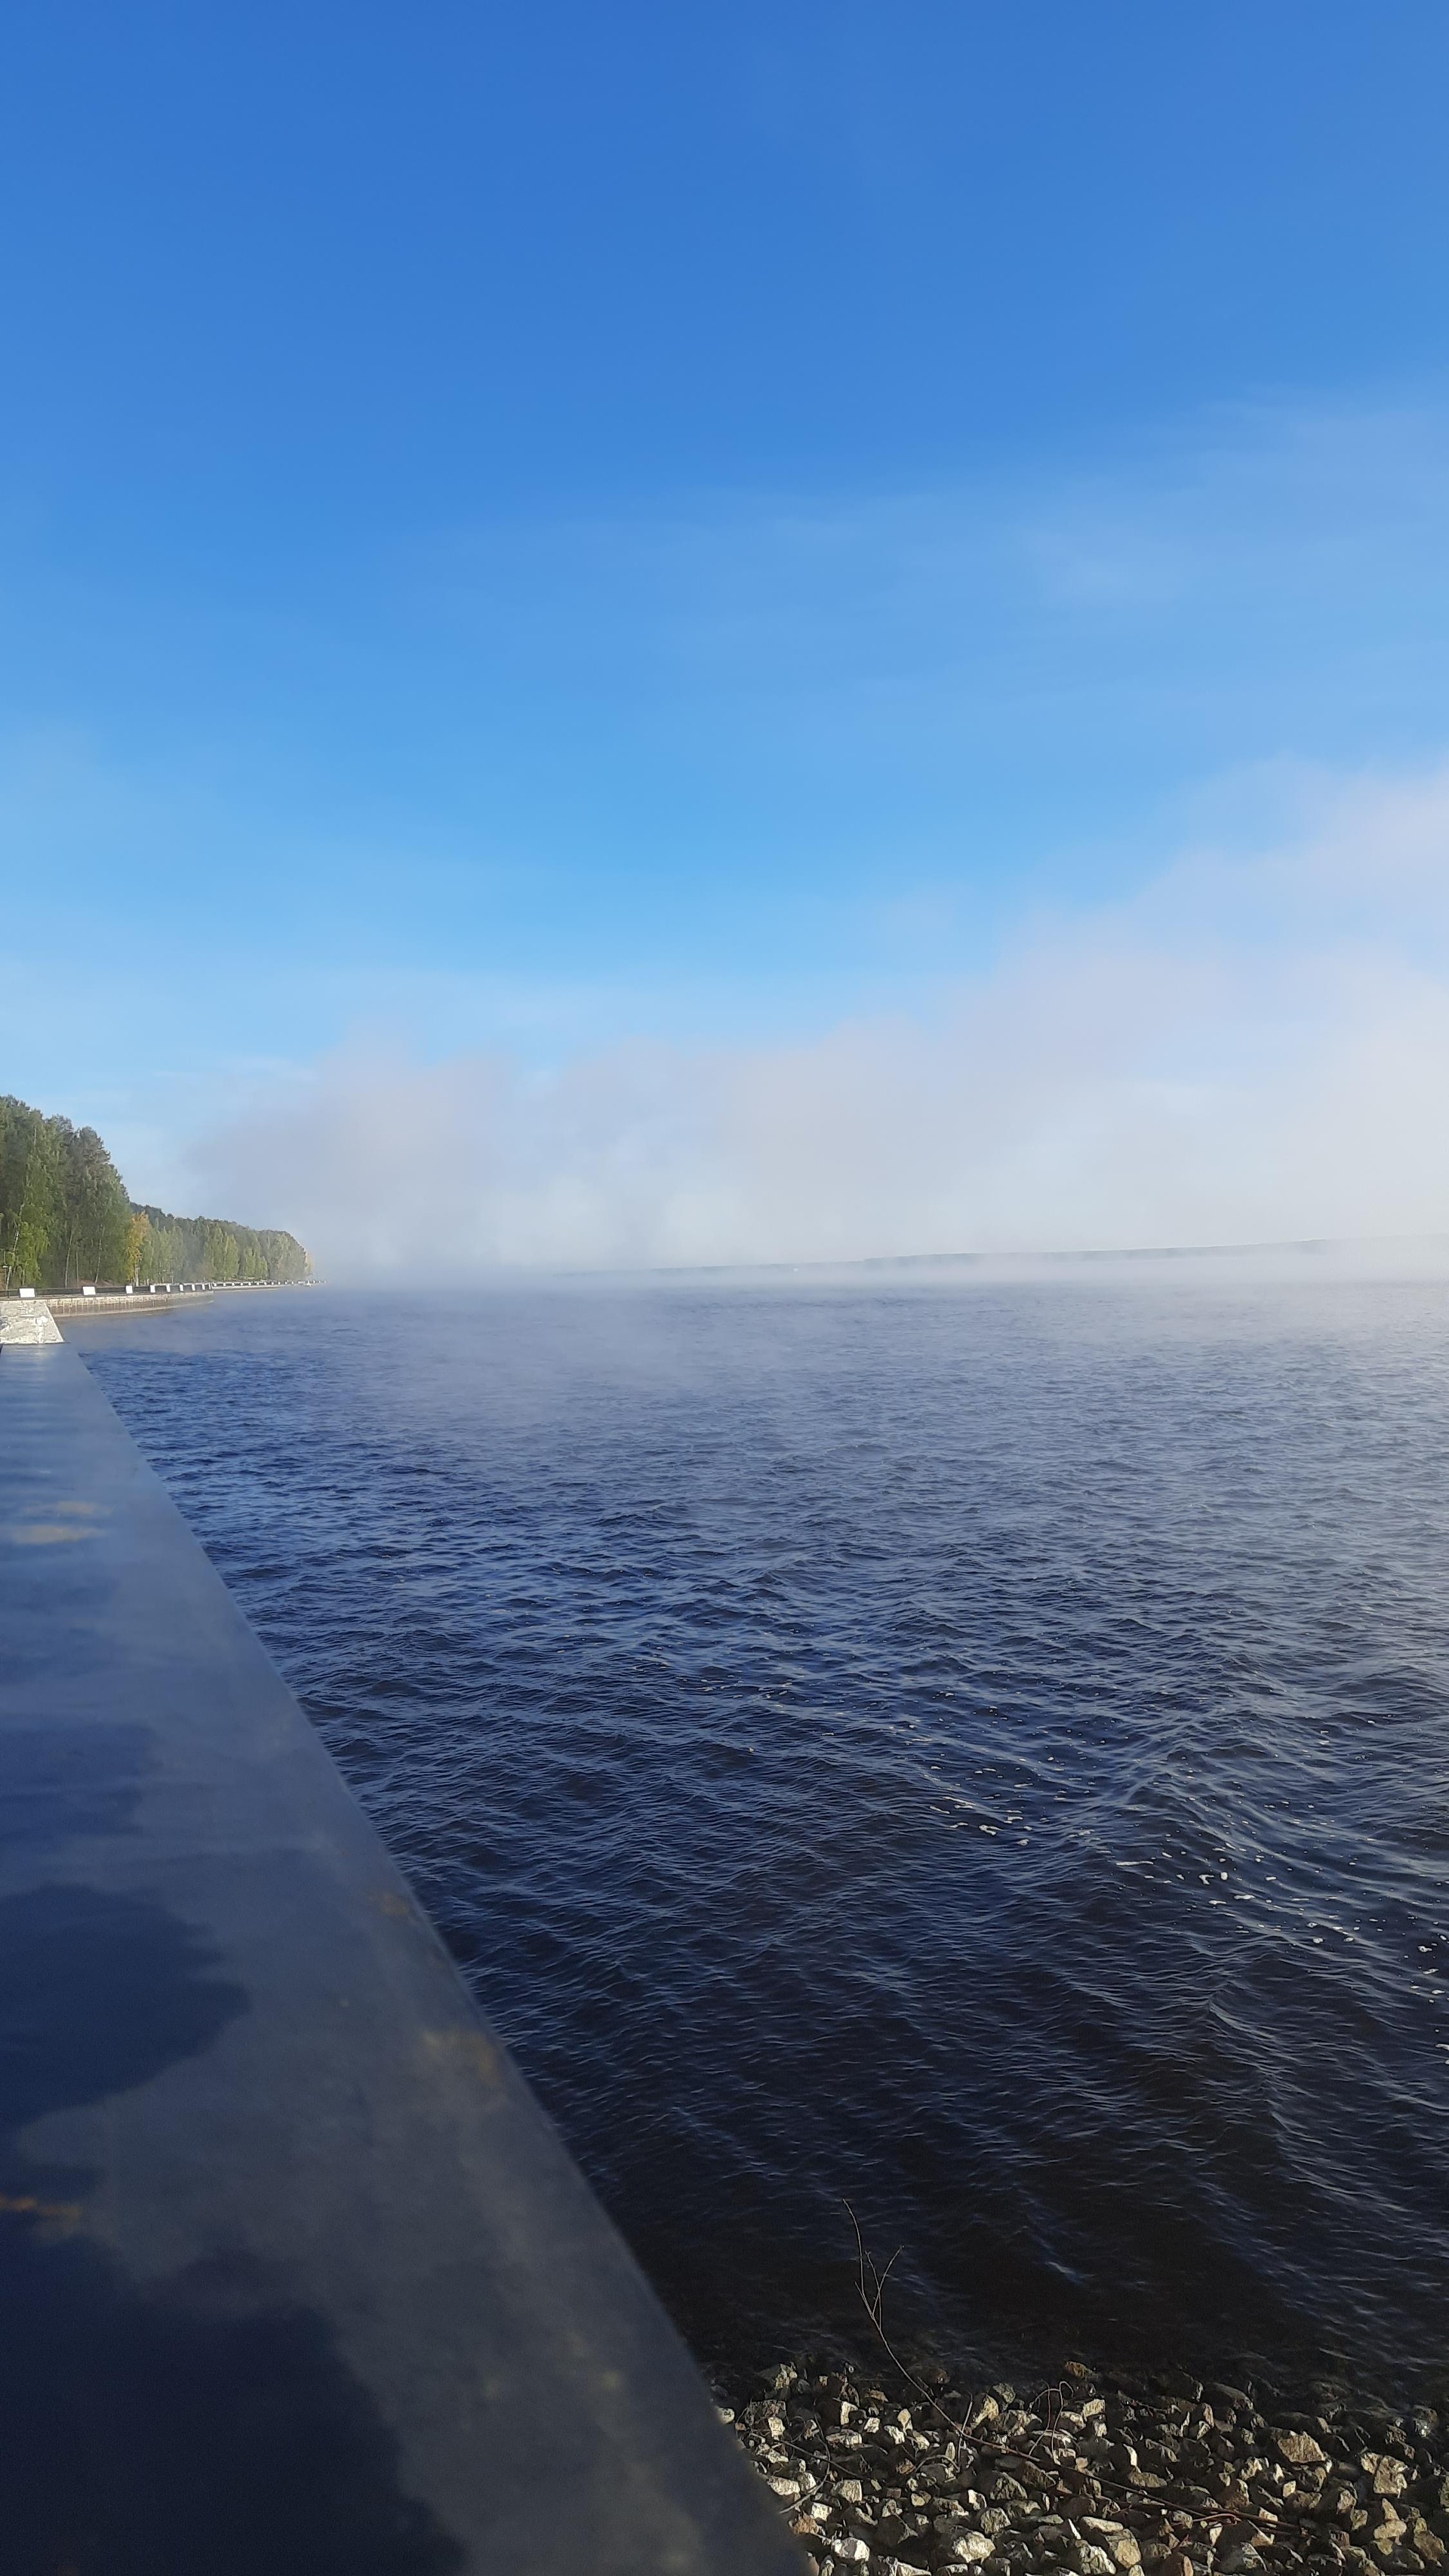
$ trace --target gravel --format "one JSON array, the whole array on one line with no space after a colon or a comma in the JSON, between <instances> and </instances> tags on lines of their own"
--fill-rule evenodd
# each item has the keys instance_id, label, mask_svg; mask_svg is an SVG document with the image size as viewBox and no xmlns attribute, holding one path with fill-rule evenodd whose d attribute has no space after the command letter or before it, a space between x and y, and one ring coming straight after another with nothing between
<instances>
[{"instance_id":1,"label":"gravel","mask_svg":"<svg viewBox=\"0 0 1449 2576\"><path fill-rule=\"evenodd\" d=\"M860 2568L872 2576L926 2576L972 2566L995 2576L1034 2570L1117 2576L1148 2568L1166 2576L1258 2576L1298 2568L1368 2576L1449 2572L1449 2428L1433 2406L1399 2408L1330 2380L1313 2380L1289 2402L1262 2383L1244 2387L1182 2376L1130 2383L1074 2363L1051 2388L889 2392L867 2376L804 2364L783 2364L761 2393L721 2407L821 2576Z\"/></svg>"}]
</instances>

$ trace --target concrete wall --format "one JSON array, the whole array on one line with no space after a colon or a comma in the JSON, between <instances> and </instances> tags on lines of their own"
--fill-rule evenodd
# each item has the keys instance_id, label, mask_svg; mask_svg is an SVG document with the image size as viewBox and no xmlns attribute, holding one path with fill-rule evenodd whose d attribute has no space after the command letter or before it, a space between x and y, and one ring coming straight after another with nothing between
<instances>
[{"instance_id":1,"label":"concrete wall","mask_svg":"<svg viewBox=\"0 0 1449 2576\"><path fill-rule=\"evenodd\" d=\"M60 1342L63 1338L46 1301L36 1298L0 1297L0 1344L37 1345Z\"/></svg>"},{"instance_id":2,"label":"concrete wall","mask_svg":"<svg viewBox=\"0 0 1449 2576\"><path fill-rule=\"evenodd\" d=\"M803 2563L656 2303L226 1590L72 1347L10 1346L0 1361L0 2564L23 2576L565 2576L780 2576Z\"/></svg>"}]
</instances>

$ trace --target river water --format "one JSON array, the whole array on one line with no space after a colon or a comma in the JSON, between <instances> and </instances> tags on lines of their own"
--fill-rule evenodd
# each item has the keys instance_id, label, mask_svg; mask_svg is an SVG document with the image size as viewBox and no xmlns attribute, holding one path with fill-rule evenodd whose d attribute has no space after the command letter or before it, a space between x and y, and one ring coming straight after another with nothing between
<instances>
[{"instance_id":1,"label":"river water","mask_svg":"<svg viewBox=\"0 0 1449 2576\"><path fill-rule=\"evenodd\" d=\"M848 2200L878 2261L899 2247L887 2316L901 2340L980 2359L1339 2357L1388 2386L1430 2371L1449 2346L1449 1800L1449 1287L1151 1275L990 1285L901 1280L492 1291L398 1299L328 1291L222 1298L210 1309L79 1327L72 1336L263 1636L595 2185L699 2350L722 2361L768 2358L859 2320Z\"/></svg>"}]
</instances>

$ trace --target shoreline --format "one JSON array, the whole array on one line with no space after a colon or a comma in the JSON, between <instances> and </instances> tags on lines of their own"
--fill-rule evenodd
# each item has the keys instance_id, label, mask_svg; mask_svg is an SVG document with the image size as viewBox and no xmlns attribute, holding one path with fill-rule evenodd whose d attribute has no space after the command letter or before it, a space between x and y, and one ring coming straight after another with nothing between
<instances>
[{"instance_id":1,"label":"shoreline","mask_svg":"<svg viewBox=\"0 0 1449 2576\"><path fill-rule=\"evenodd\" d=\"M1068 2361L1058 2379L971 2388L938 2372L932 2387L886 2362L866 2368L806 2355L748 2381L710 2372L718 2404L820 2576L927 2576L971 2566L1002 2576L1043 2569L1078 2576L1129 2576L1139 2568L1171 2576L1242 2576L1300 2568L1358 2576L1449 2576L1449 2430L1442 2405L1398 2406L1325 2374L1301 2384L1197 2378L1185 2371L1110 2371Z\"/></svg>"}]
</instances>

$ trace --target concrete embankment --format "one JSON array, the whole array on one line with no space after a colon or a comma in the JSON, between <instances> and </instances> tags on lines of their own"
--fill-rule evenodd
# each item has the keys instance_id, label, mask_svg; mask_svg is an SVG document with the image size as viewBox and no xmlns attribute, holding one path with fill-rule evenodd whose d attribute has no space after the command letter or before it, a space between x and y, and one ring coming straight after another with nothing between
<instances>
[{"instance_id":1,"label":"concrete embankment","mask_svg":"<svg viewBox=\"0 0 1449 2576\"><path fill-rule=\"evenodd\" d=\"M63 1321L80 1320L100 1314L136 1314L164 1311L180 1306L209 1304L214 1291L206 1285L194 1287L135 1291L98 1291L88 1296L82 1293L50 1293L45 1300L56 1318Z\"/></svg>"},{"instance_id":2,"label":"concrete embankment","mask_svg":"<svg viewBox=\"0 0 1449 2576\"><path fill-rule=\"evenodd\" d=\"M58 1319L68 1321L99 1315L158 1313L181 1305L208 1304L214 1291L204 1286L191 1289L175 1289L84 1293L51 1292L45 1298L12 1296L0 1298L0 1343L42 1342L62 1338L54 1327Z\"/></svg>"},{"instance_id":3,"label":"concrete embankment","mask_svg":"<svg viewBox=\"0 0 1449 2576\"><path fill-rule=\"evenodd\" d=\"M62 1337L47 1301L16 1297L0 1298L0 1346L11 1344L34 1346L61 1343Z\"/></svg>"},{"instance_id":4,"label":"concrete embankment","mask_svg":"<svg viewBox=\"0 0 1449 2576\"><path fill-rule=\"evenodd\" d=\"M216 2576L542 2576L786 2576L798 2553L642 2277L523 2084L267 1656L74 1349L37 1338L0 1354L0 2304L0 2559L19 2576L130 2576L169 2568Z\"/></svg>"}]
</instances>

